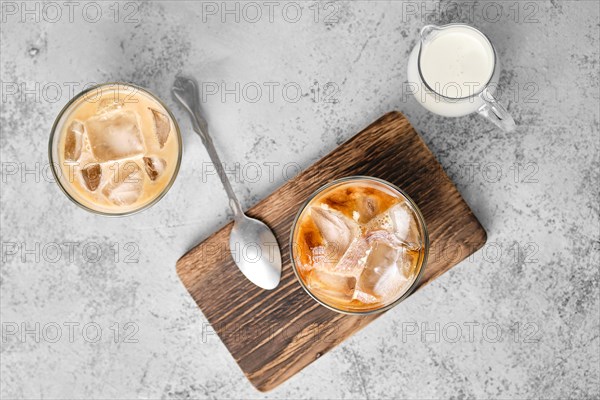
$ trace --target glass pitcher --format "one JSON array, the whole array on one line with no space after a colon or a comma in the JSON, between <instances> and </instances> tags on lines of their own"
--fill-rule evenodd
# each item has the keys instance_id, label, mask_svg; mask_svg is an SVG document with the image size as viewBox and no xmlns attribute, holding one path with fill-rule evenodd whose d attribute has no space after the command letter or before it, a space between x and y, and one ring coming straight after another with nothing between
<instances>
[{"instance_id":1,"label":"glass pitcher","mask_svg":"<svg viewBox=\"0 0 600 400\"><path fill-rule=\"evenodd\" d=\"M503 130L509 132L515 129L515 122L507 111L493 96L497 87L500 68L496 51L488 38L480 31L468 25L462 24L450 24L442 26L429 25L422 28L420 41L411 53L408 65L408 78L409 90L422 105L431 112L448 117L458 117L477 112Z\"/></svg>"}]
</instances>

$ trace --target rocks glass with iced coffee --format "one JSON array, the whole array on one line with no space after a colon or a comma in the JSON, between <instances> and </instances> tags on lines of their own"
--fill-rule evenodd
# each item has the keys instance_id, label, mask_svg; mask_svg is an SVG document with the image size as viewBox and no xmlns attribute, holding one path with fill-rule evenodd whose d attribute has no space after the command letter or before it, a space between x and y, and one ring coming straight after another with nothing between
<instances>
[{"instance_id":1,"label":"rocks glass with iced coffee","mask_svg":"<svg viewBox=\"0 0 600 400\"><path fill-rule=\"evenodd\" d=\"M50 139L50 158L56 180L68 197L87 210L107 215L125 215L141 210L157 202L168 190L176 177L181 159L181 139L179 129L171 113L159 99L147 91L134 85L118 83L111 83L98 86L81 93L64 108L55 122Z\"/></svg>"},{"instance_id":2,"label":"rocks glass with iced coffee","mask_svg":"<svg viewBox=\"0 0 600 400\"><path fill-rule=\"evenodd\" d=\"M387 309L406 298L415 286L425 265L429 246L428 236L422 215L412 200L399 189L384 180L368 177L351 177L335 181L318 190L301 209L293 226L291 238L292 263L296 274L304 289L318 302L335 311L353 314L366 314Z\"/></svg>"}]
</instances>

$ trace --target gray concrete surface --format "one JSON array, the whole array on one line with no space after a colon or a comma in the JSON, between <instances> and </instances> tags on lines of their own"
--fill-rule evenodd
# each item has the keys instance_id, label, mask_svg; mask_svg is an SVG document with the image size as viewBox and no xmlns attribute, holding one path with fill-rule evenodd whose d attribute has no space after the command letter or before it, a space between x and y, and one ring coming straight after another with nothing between
<instances>
[{"instance_id":1,"label":"gray concrete surface","mask_svg":"<svg viewBox=\"0 0 600 400\"><path fill-rule=\"evenodd\" d=\"M2 100L0 145L2 166L1 395L4 399L145 398L596 398L600 397L599 311L599 4L594 1L457 2L264 3L260 17L252 4L228 2L67 3L4 2L0 18ZM210 168L209 159L182 112L171 100L168 88L179 71L195 75L209 92L204 100L217 145L247 208L388 110L404 111L439 159L489 233L489 245L272 392L261 394L250 385L177 278L174 263L185 251L229 220L226 198ZM155 91L172 107L182 126L185 149L181 171L174 187L159 204L136 216L114 219L92 215L71 204L52 180L47 165L47 139L55 116L71 96L87 84L114 80L131 81ZM406 62L421 25L454 21L470 22L488 34L497 47L503 66L500 97L519 124L518 131L507 135L475 115L451 120L427 113L405 92Z\"/></svg>"}]
</instances>

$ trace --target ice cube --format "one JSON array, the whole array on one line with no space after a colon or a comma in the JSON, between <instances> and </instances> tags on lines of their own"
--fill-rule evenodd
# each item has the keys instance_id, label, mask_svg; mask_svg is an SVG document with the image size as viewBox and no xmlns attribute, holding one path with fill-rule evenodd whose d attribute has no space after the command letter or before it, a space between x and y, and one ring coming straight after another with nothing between
<instances>
[{"instance_id":1,"label":"ice cube","mask_svg":"<svg viewBox=\"0 0 600 400\"><path fill-rule=\"evenodd\" d=\"M317 207L311 207L311 216L313 221L319 230L321 235L326 242L327 249L326 253L336 259L340 259L355 238L359 236L360 232L360 227L355 221L334 210Z\"/></svg>"},{"instance_id":2,"label":"ice cube","mask_svg":"<svg viewBox=\"0 0 600 400\"><path fill-rule=\"evenodd\" d=\"M386 211L376 216L369 221L365 226L366 230L369 231L384 230L389 232L393 232L393 227L389 210Z\"/></svg>"},{"instance_id":3,"label":"ice cube","mask_svg":"<svg viewBox=\"0 0 600 400\"><path fill-rule=\"evenodd\" d=\"M357 197L356 202L356 206L357 220L361 223L366 223L376 216L379 211L379 206L377 197L372 196L367 194Z\"/></svg>"},{"instance_id":4,"label":"ice cube","mask_svg":"<svg viewBox=\"0 0 600 400\"><path fill-rule=\"evenodd\" d=\"M161 149L163 148L168 138L171 129L170 118L166 115L152 108L148 108L153 113L155 132Z\"/></svg>"},{"instance_id":5,"label":"ice cube","mask_svg":"<svg viewBox=\"0 0 600 400\"><path fill-rule=\"evenodd\" d=\"M347 276L351 276L358 277L364 267L368 255L369 247L367 240L363 237L359 237L354 239L342 257L336 265L333 270L335 273Z\"/></svg>"},{"instance_id":6,"label":"ice cube","mask_svg":"<svg viewBox=\"0 0 600 400\"><path fill-rule=\"evenodd\" d=\"M392 227L392 231L397 237L411 248L414 249L420 249L422 246L422 241L416 215L406 204L402 203L390 208L388 212L389 214Z\"/></svg>"},{"instance_id":7,"label":"ice cube","mask_svg":"<svg viewBox=\"0 0 600 400\"><path fill-rule=\"evenodd\" d=\"M155 181L159 177L161 176L164 171L166 167L166 162L164 159L157 157L143 157L144 164L145 170L147 174L151 181Z\"/></svg>"},{"instance_id":8,"label":"ice cube","mask_svg":"<svg viewBox=\"0 0 600 400\"><path fill-rule=\"evenodd\" d=\"M74 120L68 127L65 139L65 143L64 156L66 161L77 161L81 155L82 147L82 138L84 130L83 124L79 120Z\"/></svg>"},{"instance_id":9,"label":"ice cube","mask_svg":"<svg viewBox=\"0 0 600 400\"><path fill-rule=\"evenodd\" d=\"M366 240L371 245L378 241L381 241L393 247L401 246L403 242L399 240L393 233L383 229L378 229L376 230L368 230L365 235Z\"/></svg>"},{"instance_id":10,"label":"ice cube","mask_svg":"<svg viewBox=\"0 0 600 400\"><path fill-rule=\"evenodd\" d=\"M95 191L98 187L100 183L102 175L102 170L100 164L95 163L85 166L81 171L81 173L86 187L91 191Z\"/></svg>"},{"instance_id":11,"label":"ice cube","mask_svg":"<svg viewBox=\"0 0 600 400\"><path fill-rule=\"evenodd\" d=\"M103 113L115 110L116 109L122 108L124 105L124 100L119 99L114 96L111 97L107 97L100 100L98 105L97 112L98 114Z\"/></svg>"},{"instance_id":12,"label":"ice cube","mask_svg":"<svg viewBox=\"0 0 600 400\"><path fill-rule=\"evenodd\" d=\"M117 205L129 205L138 200L142 192L143 188L144 177L138 165L133 162L127 162L115 171L115 174L111 180L103 188L102 193L113 203Z\"/></svg>"},{"instance_id":13,"label":"ice cube","mask_svg":"<svg viewBox=\"0 0 600 400\"><path fill-rule=\"evenodd\" d=\"M315 265L319 265L324 264L328 262L328 258L326 252L326 250L324 246L315 246L310 249L313 263L312 262L313 266Z\"/></svg>"},{"instance_id":14,"label":"ice cube","mask_svg":"<svg viewBox=\"0 0 600 400\"><path fill-rule=\"evenodd\" d=\"M366 304L371 304L380 302L381 300L380 298L370 294L364 292L357 288L354 293L353 298L354 299Z\"/></svg>"},{"instance_id":15,"label":"ice cube","mask_svg":"<svg viewBox=\"0 0 600 400\"><path fill-rule=\"evenodd\" d=\"M122 159L130 157L142 155L145 151L142 136L138 124L138 118L135 112L121 109L117 109L109 112L91 117L85 122L85 126L93 155L98 162L103 162Z\"/></svg>"},{"instance_id":16,"label":"ice cube","mask_svg":"<svg viewBox=\"0 0 600 400\"><path fill-rule=\"evenodd\" d=\"M398 267L397 261L402 250L394 247L383 241L375 241L372 246L364 269L357 282L357 289L366 294L381 299L398 293L401 288L408 280Z\"/></svg>"},{"instance_id":17,"label":"ice cube","mask_svg":"<svg viewBox=\"0 0 600 400\"><path fill-rule=\"evenodd\" d=\"M406 248L400 249L400 254L397 263L399 269L403 275L409 279L416 273L416 268L422 253L418 250L413 250Z\"/></svg>"},{"instance_id":18,"label":"ice cube","mask_svg":"<svg viewBox=\"0 0 600 400\"><path fill-rule=\"evenodd\" d=\"M333 271L335 268L340 258L335 251L336 249L332 247L328 247L325 245L322 245L311 248L311 260L310 269L314 268L327 271Z\"/></svg>"},{"instance_id":19,"label":"ice cube","mask_svg":"<svg viewBox=\"0 0 600 400\"><path fill-rule=\"evenodd\" d=\"M416 250L422 248L422 241L416 215L406 204L397 204L373 218L365 227L367 231L375 231L384 230L394 234L395 238L406 247ZM388 241L395 242L392 238L387 238Z\"/></svg>"},{"instance_id":20,"label":"ice cube","mask_svg":"<svg viewBox=\"0 0 600 400\"><path fill-rule=\"evenodd\" d=\"M344 276L316 269L310 271L307 280L308 288L317 296L323 296L333 300L346 302L351 300L354 294L356 283L356 278L352 277Z\"/></svg>"},{"instance_id":21,"label":"ice cube","mask_svg":"<svg viewBox=\"0 0 600 400\"><path fill-rule=\"evenodd\" d=\"M313 249L314 268L344 276L359 277L364 268L371 249L370 244L377 240L385 241L394 236L385 230L369 233L365 236L359 236L352 240L351 244L341 257L337 259L326 254L327 249L323 245ZM390 243L394 243L393 239Z\"/></svg>"}]
</instances>

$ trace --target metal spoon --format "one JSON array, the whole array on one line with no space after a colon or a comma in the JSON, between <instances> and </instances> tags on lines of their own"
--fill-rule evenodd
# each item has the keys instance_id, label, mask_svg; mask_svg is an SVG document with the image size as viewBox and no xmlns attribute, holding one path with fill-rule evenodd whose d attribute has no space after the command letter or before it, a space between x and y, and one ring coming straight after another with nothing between
<instances>
[{"instance_id":1,"label":"metal spoon","mask_svg":"<svg viewBox=\"0 0 600 400\"><path fill-rule=\"evenodd\" d=\"M230 251L239 269L251 282L260 287L268 290L273 289L279 284L281 273L281 259L280 250L273 232L263 222L247 217L244 213L227 177L208 131L208 124L202 115L199 103L199 93L197 84L194 79L180 76L176 78L172 90L174 97L190 114L194 131L200 136L216 169L229 198L229 204L234 214L234 224L230 236Z\"/></svg>"}]
</instances>

